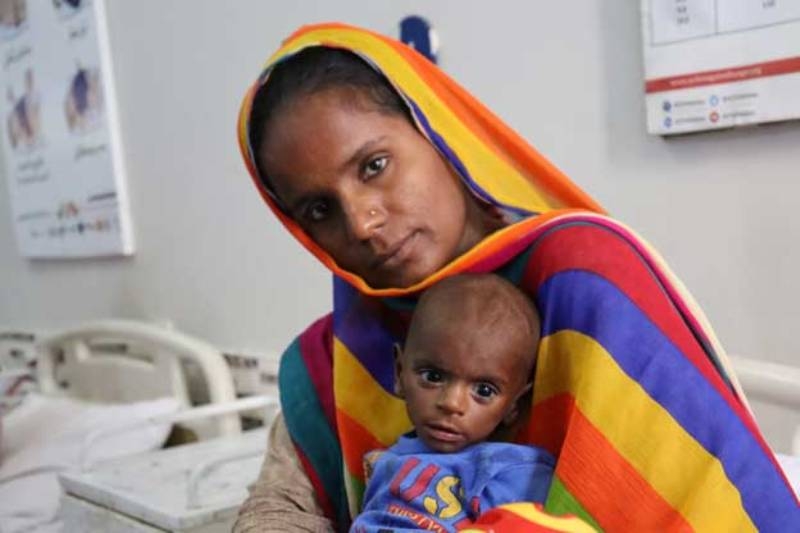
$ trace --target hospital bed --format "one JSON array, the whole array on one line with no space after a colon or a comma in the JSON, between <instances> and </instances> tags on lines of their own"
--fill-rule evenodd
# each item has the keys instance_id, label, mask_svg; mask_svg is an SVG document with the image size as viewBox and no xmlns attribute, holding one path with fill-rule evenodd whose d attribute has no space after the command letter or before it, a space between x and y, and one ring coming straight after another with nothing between
<instances>
[{"instance_id":1,"label":"hospital bed","mask_svg":"<svg viewBox=\"0 0 800 533\"><path fill-rule=\"evenodd\" d=\"M274 411L277 401L268 396L237 399L230 371L221 352L209 344L168 328L138 322L113 320L94 322L47 335L35 343L36 364L4 365L5 379L0 374L0 381L18 383L27 378L29 393L3 396L0 441L0 533L23 531L105 531L90 527L68 502L83 497L64 494L57 478L95 471L105 465L131 460L157 450L177 435L202 441L195 445L188 444L163 450L171 453L167 466L181 465L180 450L201 450L190 453L192 466L207 464L193 483L192 507L196 518L209 508L216 512L222 503L231 507L230 502L197 497L209 473L231 475L230 457L262 455L267 440L263 430L242 434L241 412L257 412L264 419L267 407ZM233 468L242 490L258 474L256 467L249 476ZM169 485L155 476L144 480L153 489ZM231 506L235 507L244 498L233 489L226 492L240 499ZM214 466L222 454L222 466ZM225 482L229 488L237 482Z\"/></svg>"}]
</instances>

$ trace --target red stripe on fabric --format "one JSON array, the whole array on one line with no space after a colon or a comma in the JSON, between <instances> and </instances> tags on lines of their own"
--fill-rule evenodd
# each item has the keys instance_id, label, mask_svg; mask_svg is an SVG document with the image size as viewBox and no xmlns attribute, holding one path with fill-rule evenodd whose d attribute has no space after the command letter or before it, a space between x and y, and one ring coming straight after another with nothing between
<instances>
[{"instance_id":1,"label":"red stripe on fabric","mask_svg":"<svg viewBox=\"0 0 800 533\"><path fill-rule=\"evenodd\" d=\"M312 466L309 460L299 446L295 445L294 447L301 464L309 478L314 490L315 496L326 517L336 523L336 516L333 505L327 493L321 480Z\"/></svg>"},{"instance_id":2,"label":"red stripe on fabric","mask_svg":"<svg viewBox=\"0 0 800 533\"><path fill-rule=\"evenodd\" d=\"M473 524L465 524L464 529L479 531L483 531L487 533L538 533L572 531L571 524L565 524L565 529L554 529L527 519L509 510L500 507L488 511L482 515ZM542 515L547 515L542 510Z\"/></svg>"},{"instance_id":3,"label":"red stripe on fabric","mask_svg":"<svg viewBox=\"0 0 800 533\"><path fill-rule=\"evenodd\" d=\"M568 430L568 423L571 418L572 411L576 409L574 399L569 393L560 393L537 403L533 409L527 425L517 435L514 440L520 444L532 444L543 448L550 452L553 456L558 457Z\"/></svg>"},{"instance_id":4,"label":"red stripe on fabric","mask_svg":"<svg viewBox=\"0 0 800 533\"><path fill-rule=\"evenodd\" d=\"M337 435L337 424L333 388L333 371L332 358L333 336L332 330L333 322L332 313L317 320L302 333L299 339L301 355L308 374L317 393L318 399L333 432Z\"/></svg>"},{"instance_id":5,"label":"red stripe on fabric","mask_svg":"<svg viewBox=\"0 0 800 533\"><path fill-rule=\"evenodd\" d=\"M561 228L542 238L531 256L522 280L523 287L535 294L535 290L552 275L564 270L585 270L595 273L614 285L629 298L688 359L714 388L743 422L765 451L770 451L750 414L724 381L695 337L678 309L665 294L664 289L632 245L613 232L614 228L609 224L609 230L595 225L577 225Z\"/></svg>"},{"instance_id":6,"label":"red stripe on fabric","mask_svg":"<svg viewBox=\"0 0 800 533\"><path fill-rule=\"evenodd\" d=\"M723 69L697 72L662 78L647 80L645 85L646 93L652 93L692 88L703 86L738 82L765 77L797 73L800 72L800 56Z\"/></svg>"},{"instance_id":7,"label":"red stripe on fabric","mask_svg":"<svg viewBox=\"0 0 800 533\"><path fill-rule=\"evenodd\" d=\"M373 450L382 449L386 447L351 417L341 410L337 410L338 423L341 430L339 434L343 457L346 466L349 472L354 476L363 481L364 479L364 471L363 458L366 453Z\"/></svg>"},{"instance_id":8,"label":"red stripe on fabric","mask_svg":"<svg viewBox=\"0 0 800 533\"><path fill-rule=\"evenodd\" d=\"M570 418L568 435L561 450L555 473L566 488L603 529L610 531L691 531L689 524L640 474L636 469L622 457L605 437L578 409L574 409Z\"/></svg>"}]
</instances>

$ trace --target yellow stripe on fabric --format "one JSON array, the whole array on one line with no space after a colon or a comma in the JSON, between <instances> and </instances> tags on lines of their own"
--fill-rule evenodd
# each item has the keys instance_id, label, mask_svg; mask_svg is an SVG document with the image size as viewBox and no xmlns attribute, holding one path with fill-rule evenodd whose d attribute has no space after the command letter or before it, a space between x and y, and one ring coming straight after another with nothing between
<instances>
[{"instance_id":1,"label":"yellow stripe on fabric","mask_svg":"<svg viewBox=\"0 0 800 533\"><path fill-rule=\"evenodd\" d=\"M595 533L595 529L578 518L573 516L564 517L550 515L540 510L532 503L509 503L500 507L538 525L545 526L557 531L576 533Z\"/></svg>"},{"instance_id":2,"label":"yellow stripe on fabric","mask_svg":"<svg viewBox=\"0 0 800 533\"><path fill-rule=\"evenodd\" d=\"M575 331L561 331L542 339L539 352L537 378L534 388L534 404L558 393L569 393L574 397L577 407L654 489L698 531L742 531L743 526L755 531L755 527L743 508L738 491L726 476L718 459L709 453L660 405L636 382L623 372L607 351L592 338ZM694 478L691 483L687 483L687 475Z\"/></svg>"},{"instance_id":3,"label":"yellow stripe on fabric","mask_svg":"<svg viewBox=\"0 0 800 533\"><path fill-rule=\"evenodd\" d=\"M371 59L377 63L389 79L395 80L402 90L414 100L434 128L444 137L451 148L456 152L472 178L494 198L503 204L520 207L534 212L544 212L557 207L548 202L539 190L510 163L478 138L435 94L410 65L387 43L373 35L344 28L322 28L311 31L291 40L274 54L269 63L306 46L324 42L338 44L356 51L366 51ZM440 131L445 124L448 131ZM503 180L497 180L496 176L503 176Z\"/></svg>"},{"instance_id":4,"label":"yellow stripe on fabric","mask_svg":"<svg viewBox=\"0 0 800 533\"><path fill-rule=\"evenodd\" d=\"M400 435L411 428L411 423L407 415L405 404L402 400L386 392L361 364L341 341L335 338L333 355L334 365L334 388L337 408L345 412L378 440L387 447L395 442Z\"/></svg>"}]
</instances>

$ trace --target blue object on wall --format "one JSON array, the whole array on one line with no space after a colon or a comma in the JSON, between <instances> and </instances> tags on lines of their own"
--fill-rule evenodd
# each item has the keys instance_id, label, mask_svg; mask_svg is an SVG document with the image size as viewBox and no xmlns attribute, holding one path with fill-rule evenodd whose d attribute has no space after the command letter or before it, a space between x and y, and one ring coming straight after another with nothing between
<instances>
[{"instance_id":1,"label":"blue object on wall","mask_svg":"<svg viewBox=\"0 0 800 533\"><path fill-rule=\"evenodd\" d=\"M400 40L406 44L414 48L432 62L436 64L437 60L436 54L438 47L437 38L429 23L421 17L413 15L404 18L400 23Z\"/></svg>"}]
</instances>

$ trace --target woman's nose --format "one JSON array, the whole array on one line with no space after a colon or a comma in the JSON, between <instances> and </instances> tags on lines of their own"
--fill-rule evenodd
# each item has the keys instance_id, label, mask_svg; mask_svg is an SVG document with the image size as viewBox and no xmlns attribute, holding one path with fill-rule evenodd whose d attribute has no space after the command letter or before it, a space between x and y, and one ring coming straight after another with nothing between
<instances>
[{"instance_id":1,"label":"woman's nose","mask_svg":"<svg viewBox=\"0 0 800 533\"><path fill-rule=\"evenodd\" d=\"M451 414L461 414L465 413L468 396L468 391L463 387L457 384L450 384L441 388L440 394L437 399L436 406L441 410Z\"/></svg>"},{"instance_id":2,"label":"woman's nose","mask_svg":"<svg viewBox=\"0 0 800 533\"><path fill-rule=\"evenodd\" d=\"M345 209L347 216L349 229L355 240L360 241L365 241L370 239L384 224L386 219L386 215L385 211L378 202L365 199L352 205Z\"/></svg>"}]
</instances>

